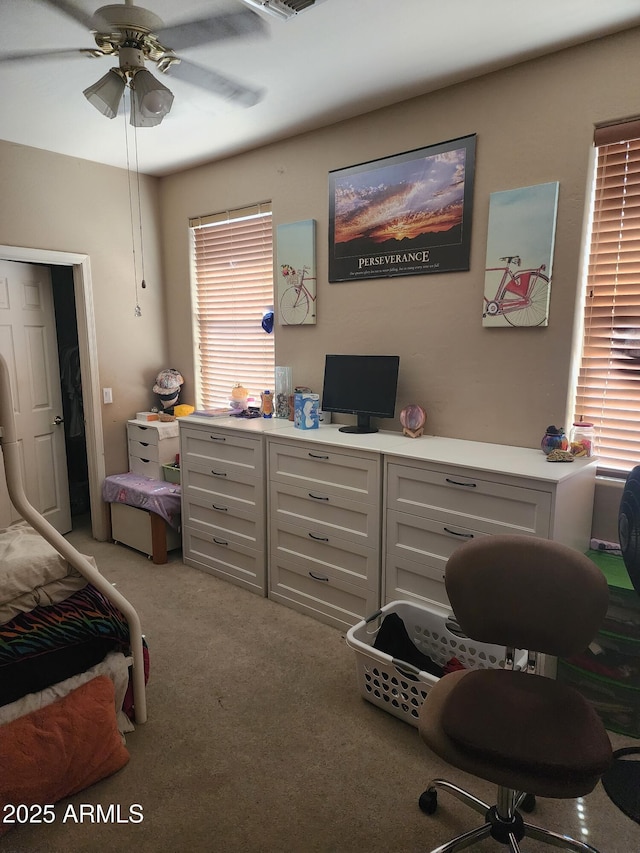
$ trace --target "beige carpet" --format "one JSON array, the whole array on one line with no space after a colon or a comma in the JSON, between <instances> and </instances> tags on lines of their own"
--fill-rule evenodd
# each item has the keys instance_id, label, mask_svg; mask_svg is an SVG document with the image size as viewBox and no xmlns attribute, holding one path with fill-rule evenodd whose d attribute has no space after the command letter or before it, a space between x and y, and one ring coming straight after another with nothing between
<instances>
[{"instance_id":1,"label":"beige carpet","mask_svg":"<svg viewBox=\"0 0 640 853\"><path fill-rule=\"evenodd\" d=\"M382 853L425 851L476 825L478 816L451 798L441 795L437 817L427 817L418 810L417 799L431 775L440 775L471 787L476 795L493 803L493 787L451 771L429 753L412 727L361 699L356 682L355 657L338 630L183 564L177 551L166 566L155 566L143 556L122 546L94 542L80 529L69 538L81 551L95 555L98 567L138 609L150 649L151 671L148 692L149 721L126 738L132 759L122 771L56 806L56 821L49 825L19 827L0 841L1 853L76 853L183 851L230 853ZM541 801L531 821L582 837L605 853L627 853L640 849L640 827L619 812L599 786L578 811L574 802ZM63 819L70 803L77 815L80 805L119 806L119 822L91 824L88 809L84 823ZM475 847L480 853L506 849L490 839ZM143 822L127 823L132 804L141 806ZM525 840L522 851L549 849ZM638 742L616 737L615 745ZM579 836L584 827L591 835Z\"/></svg>"}]
</instances>

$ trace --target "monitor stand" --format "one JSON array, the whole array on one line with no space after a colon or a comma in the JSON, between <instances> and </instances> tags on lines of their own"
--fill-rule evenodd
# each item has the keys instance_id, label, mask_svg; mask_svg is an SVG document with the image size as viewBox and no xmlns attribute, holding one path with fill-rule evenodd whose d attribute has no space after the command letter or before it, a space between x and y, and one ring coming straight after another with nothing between
<instances>
[{"instance_id":1,"label":"monitor stand","mask_svg":"<svg viewBox=\"0 0 640 853\"><path fill-rule=\"evenodd\" d=\"M339 427L340 432L355 434L366 434L379 432L377 428L371 425L370 415L357 413L357 425L350 425Z\"/></svg>"}]
</instances>

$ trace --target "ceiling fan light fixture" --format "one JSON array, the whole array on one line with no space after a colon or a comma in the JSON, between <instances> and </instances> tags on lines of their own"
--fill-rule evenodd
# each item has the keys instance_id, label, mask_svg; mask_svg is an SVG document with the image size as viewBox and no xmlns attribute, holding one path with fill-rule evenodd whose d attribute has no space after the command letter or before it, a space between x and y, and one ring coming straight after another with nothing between
<instances>
[{"instance_id":1,"label":"ceiling fan light fixture","mask_svg":"<svg viewBox=\"0 0 640 853\"><path fill-rule=\"evenodd\" d=\"M154 126L160 123L170 111L174 98L172 92L158 80L146 69L140 69L134 74L130 84L132 90L130 123L137 127Z\"/></svg>"},{"instance_id":2,"label":"ceiling fan light fixture","mask_svg":"<svg viewBox=\"0 0 640 853\"><path fill-rule=\"evenodd\" d=\"M125 80L121 75L117 69L110 69L101 79L91 86L85 89L83 93L89 102L100 112L109 118L113 119L117 114L119 105L123 95L125 86Z\"/></svg>"}]
</instances>

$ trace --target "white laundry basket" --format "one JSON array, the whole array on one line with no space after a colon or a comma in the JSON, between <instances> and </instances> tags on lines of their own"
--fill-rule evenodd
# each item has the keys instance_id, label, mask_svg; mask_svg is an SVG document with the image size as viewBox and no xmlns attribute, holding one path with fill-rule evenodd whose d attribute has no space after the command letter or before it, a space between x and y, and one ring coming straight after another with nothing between
<instances>
[{"instance_id":1,"label":"white laundry basket","mask_svg":"<svg viewBox=\"0 0 640 853\"><path fill-rule=\"evenodd\" d=\"M388 604L348 630L345 641L356 653L357 681L363 698L417 727L420 708L430 688L439 678L372 647L384 617L393 612L401 618L409 636L418 649L440 666L444 666L454 657L467 669L505 667L504 647L481 643L470 639L463 634L449 611L405 601L396 601ZM516 663L516 669L526 666L526 652L522 652Z\"/></svg>"}]
</instances>

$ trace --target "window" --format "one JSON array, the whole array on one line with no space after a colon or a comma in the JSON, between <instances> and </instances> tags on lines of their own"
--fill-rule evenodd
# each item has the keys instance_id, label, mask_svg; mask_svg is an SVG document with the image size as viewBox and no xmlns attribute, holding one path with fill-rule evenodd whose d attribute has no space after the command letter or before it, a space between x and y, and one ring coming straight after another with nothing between
<instances>
[{"instance_id":1,"label":"window","mask_svg":"<svg viewBox=\"0 0 640 853\"><path fill-rule=\"evenodd\" d=\"M599 128L595 132L596 157L591 230L585 300L583 346L576 391L575 415L595 425L595 447L603 473L627 472L640 462L640 120Z\"/></svg>"},{"instance_id":2,"label":"window","mask_svg":"<svg viewBox=\"0 0 640 853\"><path fill-rule=\"evenodd\" d=\"M248 208L198 218L190 221L192 237L192 285L194 300L194 335L198 373L196 396L198 406L209 408L228 406L232 387L240 381L258 401L261 390L273 388L275 360L273 334L266 332L261 323L266 312L273 311L273 250L271 204L263 203Z\"/></svg>"}]
</instances>

